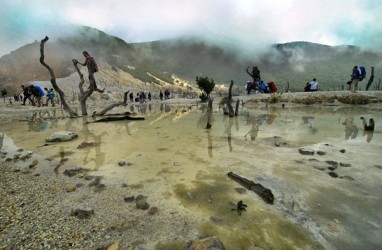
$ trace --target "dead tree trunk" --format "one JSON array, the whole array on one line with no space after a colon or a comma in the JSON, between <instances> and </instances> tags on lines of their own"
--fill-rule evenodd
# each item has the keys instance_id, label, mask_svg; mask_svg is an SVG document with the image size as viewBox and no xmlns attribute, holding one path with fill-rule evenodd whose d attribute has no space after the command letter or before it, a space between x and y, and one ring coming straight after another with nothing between
<instances>
[{"instance_id":1,"label":"dead tree trunk","mask_svg":"<svg viewBox=\"0 0 382 250\"><path fill-rule=\"evenodd\" d=\"M83 75L78 67L78 61L73 59L72 61L80 77L79 87L80 93L79 99L81 107L81 111L83 116L87 116L87 108L86 101L88 97L90 97L93 92L93 88L87 89L89 90L85 91L84 92L83 85L85 81Z\"/></svg>"},{"instance_id":2,"label":"dead tree trunk","mask_svg":"<svg viewBox=\"0 0 382 250\"><path fill-rule=\"evenodd\" d=\"M210 129L212 126L211 122L212 118L212 112L213 100L211 99L210 98L208 102L207 113L208 111L207 118L207 122L206 129Z\"/></svg>"},{"instance_id":3,"label":"dead tree trunk","mask_svg":"<svg viewBox=\"0 0 382 250\"><path fill-rule=\"evenodd\" d=\"M371 75L366 86L366 90L367 92L372 83L374 79L374 67L371 67Z\"/></svg>"},{"instance_id":4,"label":"dead tree trunk","mask_svg":"<svg viewBox=\"0 0 382 250\"><path fill-rule=\"evenodd\" d=\"M128 91L124 93L124 100L116 103L114 103L110 105L100 112L98 114L96 111L92 114L93 118L95 116L101 116L108 112L110 110L116 107L121 106L126 106L127 104L128 95L129 91Z\"/></svg>"},{"instance_id":5,"label":"dead tree trunk","mask_svg":"<svg viewBox=\"0 0 382 250\"><path fill-rule=\"evenodd\" d=\"M58 94L59 92L61 102L64 110L69 113L70 117L76 117L79 115L74 111L73 111L66 101L64 92L59 88L56 82L56 78L52 69L49 65L45 63L44 58L45 58L44 53L44 46L45 42L47 42L49 38L46 36L45 38L41 40L40 47L40 62L43 66L47 68L51 76L51 83L54 89Z\"/></svg>"},{"instance_id":6,"label":"dead tree trunk","mask_svg":"<svg viewBox=\"0 0 382 250\"><path fill-rule=\"evenodd\" d=\"M254 182L247 179L236 174L232 172L230 172L229 171L228 176L242 185L258 194L264 201L270 204L273 204L274 202L274 196L271 190L267 188L258 183L254 183Z\"/></svg>"}]
</instances>

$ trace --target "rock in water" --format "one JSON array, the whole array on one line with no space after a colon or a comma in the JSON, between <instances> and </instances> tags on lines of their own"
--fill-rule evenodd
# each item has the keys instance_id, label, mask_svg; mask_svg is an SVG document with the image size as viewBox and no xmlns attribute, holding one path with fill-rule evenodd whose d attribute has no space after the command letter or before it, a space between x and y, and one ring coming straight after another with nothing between
<instances>
[{"instance_id":1,"label":"rock in water","mask_svg":"<svg viewBox=\"0 0 382 250\"><path fill-rule=\"evenodd\" d=\"M79 136L75 133L70 131L58 131L49 136L46 140L46 142L57 142L70 141L78 137Z\"/></svg>"}]
</instances>

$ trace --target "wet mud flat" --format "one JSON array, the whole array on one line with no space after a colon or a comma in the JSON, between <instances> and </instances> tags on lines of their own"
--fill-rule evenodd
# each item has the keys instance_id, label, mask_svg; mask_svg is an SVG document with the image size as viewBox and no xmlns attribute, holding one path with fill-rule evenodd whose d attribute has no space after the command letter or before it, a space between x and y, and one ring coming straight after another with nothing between
<instances>
[{"instance_id":1,"label":"wet mud flat","mask_svg":"<svg viewBox=\"0 0 382 250\"><path fill-rule=\"evenodd\" d=\"M205 131L205 114L199 110L181 112L171 109L167 112L146 113L146 121L98 125L74 121L58 120L57 127L49 126L43 131L28 131L28 124L14 124L18 132L6 128L3 137L1 165L2 200L1 207L4 221L1 236L5 248L20 247L96 248L117 245L122 249L185 249L188 242L203 235L216 235L227 249L278 248L334 249L349 246L376 246L380 243L375 234L379 232L379 216L375 208L380 205L377 184L381 179L378 150L381 146L379 121L372 138L363 132L358 112L348 111L327 114L318 109L293 111L288 109L244 110L237 118L229 119L216 113L211 131ZM273 205L267 204L255 193L245 189L226 175L230 170L272 190L276 200ZM66 127L80 135L75 140L42 147L45 137ZM235 208L240 199L248 206L240 215ZM354 220L354 211L364 222ZM362 114L368 117L377 117L372 113ZM364 238L354 239L360 233ZM22 130L27 136L19 135ZM252 137L245 136L249 131Z\"/></svg>"}]
</instances>

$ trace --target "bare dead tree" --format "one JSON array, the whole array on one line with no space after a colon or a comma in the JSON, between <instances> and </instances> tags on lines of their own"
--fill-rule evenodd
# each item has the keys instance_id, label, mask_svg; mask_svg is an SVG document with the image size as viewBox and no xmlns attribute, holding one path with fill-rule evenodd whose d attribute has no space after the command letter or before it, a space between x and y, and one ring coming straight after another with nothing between
<instances>
[{"instance_id":1,"label":"bare dead tree","mask_svg":"<svg viewBox=\"0 0 382 250\"><path fill-rule=\"evenodd\" d=\"M124 100L119 102L114 103L110 105L98 113L96 112L97 111L93 112L92 116L94 117L95 116L101 116L105 114L112 109L119 106L126 106L127 104L128 95L129 91L128 91L124 93Z\"/></svg>"},{"instance_id":2,"label":"bare dead tree","mask_svg":"<svg viewBox=\"0 0 382 250\"><path fill-rule=\"evenodd\" d=\"M61 103L62 105L64 110L69 113L70 117L77 117L78 115L68 104L66 101L64 92L59 88L57 84L55 75L53 70L49 65L45 63L44 58L45 60L44 51L44 44L50 39L46 36L45 38L41 40L40 47L40 62L43 66L47 68L51 76L51 83L54 89L58 94L59 92Z\"/></svg>"},{"instance_id":3,"label":"bare dead tree","mask_svg":"<svg viewBox=\"0 0 382 250\"><path fill-rule=\"evenodd\" d=\"M374 79L374 67L371 67L371 75L366 86L366 89L365 89L367 92L372 83Z\"/></svg>"},{"instance_id":4,"label":"bare dead tree","mask_svg":"<svg viewBox=\"0 0 382 250\"><path fill-rule=\"evenodd\" d=\"M212 112L213 100L211 99L209 99L207 109L208 114L207 117L207 122L206 129L210 129L212 126L211 122L212 118Z\"/></svg>"},{"instance_id":5,"label":"bare dead tree","mask_svg":"<svg viewBox=\"0 0 382 250\"><path fill-rule=\"evenodd\" d=\"M80 77L79 87L80 93L79 99L81 107L81 111L83 116L87 116L87 108L86 101L88 97L90 97L94 90L91 88L86 91L84 91L83 87L84 81L85 83L84 77L77 64L78 64L78 61L74 59L72 61Z\"/></svg>"}]
</instances>

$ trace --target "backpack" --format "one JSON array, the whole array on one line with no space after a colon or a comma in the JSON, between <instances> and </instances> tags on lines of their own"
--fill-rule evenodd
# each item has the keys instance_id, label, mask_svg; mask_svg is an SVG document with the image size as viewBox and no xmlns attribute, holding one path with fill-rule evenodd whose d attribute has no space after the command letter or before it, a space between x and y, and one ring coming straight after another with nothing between
<instances>
[{"instance_id":1,"label":"backpack","mask_svg":"<svg viewBox=\"0 0 382 250\"><path fill-rule=\"evenodd\" d=\"M364 66L360 66L358 69L359 73L359 80L362 81L365 77L366 79L366 70Z\"/></svg>"},{"instance_id":2,"label":"backpack","mask_svg":"<svg viewBox=\"0 0 382 250\"><path fill-rule=\"evenodd\" d=\"M89 64L91 68L93 71L94 72L98 72L98 66L96 62L93 57L90 57L89 60Z\"/></svg>"}]
</instances>

